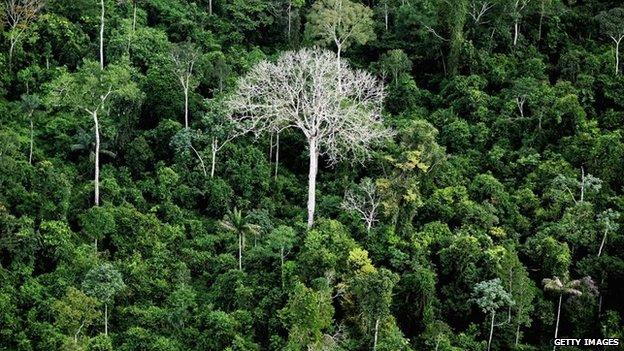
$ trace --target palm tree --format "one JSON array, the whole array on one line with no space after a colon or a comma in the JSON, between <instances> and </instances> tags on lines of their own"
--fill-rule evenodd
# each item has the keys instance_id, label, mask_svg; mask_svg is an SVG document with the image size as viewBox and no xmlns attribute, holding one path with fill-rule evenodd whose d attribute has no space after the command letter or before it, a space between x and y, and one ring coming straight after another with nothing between
<instances>
[{"instance_id":1,"label":"palm tree","mask_svg":"<svg viewBox=\"0 0 624 351\"><path fill-rule=\"evenodd\" d=\"M556 276L551 279L547 278L543 279L544 290L553 292L559 295L557 315L554 338L556 339L558 335L558 331L562 301L563 295L569 295L577 297L582 295L581 287L584 285L588 288L591 293L597 293L597 289L591 277L588 276L581 279L571 280L567 277L564 277L563 280ZM553 351L557 348L553 346Z\"/></svg>"},{"instance_id":2,"label":"palm tree","mask_svg":"<svg viewBox=\"0 0 624 351\"><path fill-rule=\"evenodd\" d=\"M221 226L227 230L238 235L238 250L239 270L242 270L242 252L245 241L245 235L257 235L260 230L260 226L250 223L248 216L243 216L242 211L235 207L232 211L228 211L223 220L220 221Z\"/></svg>"}]
</instances>

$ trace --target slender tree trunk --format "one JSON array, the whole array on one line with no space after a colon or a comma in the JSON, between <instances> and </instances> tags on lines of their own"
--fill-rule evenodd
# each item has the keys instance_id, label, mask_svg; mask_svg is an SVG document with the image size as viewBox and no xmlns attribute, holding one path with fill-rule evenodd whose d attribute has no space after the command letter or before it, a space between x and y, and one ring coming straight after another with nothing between
<instances>
[{"instance_id":1,"label":"slender tree trunk","mask_svg":"<svg viewBox=\"0 0 624 351\"><path fill-rule=\"evenodd\" d=\"M384 16L385 30L387 33L388 29L388 20L389 22L388 16L389 18L388 10L388 6L387 1L389 0L386 0L384 4Z\"/></svg>"},{"instance_id":2,"label":"slender tree trunk","mask_svg":"<svg viewBox=\"0 0 624 351\"><path fill-rule=\"evenodd\" d=\"M558 335L558 331L560 318L561 307L562 301L562 295L564 294L560 294L558 304L558 309L557 313L556 326L555 330L554 339L556 339ZM553 351L556 350L556 345L553 346Z\"/></svg>"},{"instance_id":3,"label":"slender tree trunk","mask_svg":"<svg viewBox=\"0 0 624 351\"><path fill-rule=\"evenodd\" d=\"M604 232L604 233L599 249L597 256L600 257L602 252L607 238L608 231L607 228Z\"/></svg>"},{"instance_id":4,"label":"slender tree trunk","mask_svg":"<svg viewBox=\"0 0 624 351\"><path fill-rule=\"evenodd\" d=\"M495 312L492 312L491 324L489 336L487 348L487 351L490 351L491 347L491 343L493 335L494 322L495 316Z\"/></svg>"},{"instance_id":5,"label":"slender tree trunk","mask_svg":"<svg viewBox=\"0 0 624 351\"><path fill-rule=\"evenodd\" d=\"M517 44L519 33L519 20L515 20L514 25L514 33L513 46L516 46Z\"/></svg>"},{"instance_id":6,"label":"slender tree trunk","mask_svg":"<svg viewBox=\"0 0 624 351\"><path fill-rule=\"evenodd\" d=\"M377 346L378 339L379 321L380 323L379 318L377 318L375 323L374 338L373 351L375 351Z\"/></svg>"},{"instance_id":7,"label":"slender tree trunk","mask_svg":"<svg viewBox=\"0 0 624 351\"><path fill-rule=\"evenodd\" d=\"M519 342L520 328L520 324L518 323L516 331L515 342L515 346L517 346Z\"/></svg>"},{"instance_id":8,"label":"slender tree trunk","mask_svg":"<svg viewBox=\"0 0 624 351\"><path fill-rule=\"evenodd\" d=\"M289 42L291 38L291 29L292 23L291 25L292 19L291 20L292 13L292 0L289 0L288 5L288 17L287 15L288 21L287 35Z\"/></svg>"},{"instance_id":9,"label":"slender tree trunk","mask_svg":"<svg viewBox=\"0 0 624 351\"><path fill-rule=\"evenodd\" d=\"M314 222L315 203L315 199L316 179L318 168L318 152L317 141L314 137L309 140L309 162L308 197L307 211L308 213L307 224L308 228L311 228Z\"/></svg>"},{"instance_id":10,"label":"slender tree trunk","mask_svg":"<svg viewBox=\"0 0 624 351\"><path fill-rule=\"evenodd\" d=\"M136 0L133 4L133 15L132 28L132 32L134 33L136 29L137 10L137 7Z\"/></svg>"},{"instance_id":11,"label":"slender tree trunk","mask_svg":"<svg viewBox=\"0 0 624 351\"><path fill-rule=\"evenodd\" d=\"M214 178L216 162L217 148L217 142L216 138L213 138L211 149L211 172L210 174L211 178Z\"/></svg>"},{"instance_id":12,"label":"slender tree trunk","mask_svg":"<svg viewBox=\"0 0 624 351\"><path fill-rule=\"evenodd\" d=\"M105 303L105 335L108 335L108 312L107 303Z\"/></svg>"},{"instance_id":13,"label":"slender tree trunk","mask_svg":"<svg viewBox=\"0 0 624 351\"><path fill-rule=\"evenodd\" d=\"M619 72L619 46L622 39L620 37L620 39L616 41L615 58L616 56L615 71L616 76Z\"/></svg>"},{"instance_id":14,"label":"slender tree trunk","mask_svg":"<svg viewBox=\"0 0 624 351\"><path fill-rule=\"evenodd\" d=\"M9 54L8 61L9 70L11 73L12 69L12 62L14 51L14 50L17 40L10 40Z\"/></svg>"},{"instance_id":15,"label":"slender tree trunk","mask_svg":"<svg viewBox=\"0 0 624 351\"><path fill-rule=\"evenodd\" d=\"M238 254L239 266L239 270L242 271L242 238L242 234L239 234L239 247Z\"/></svg>"},{"instance_id":16,"label":"slender tree trunk","mask_svg":"<svg viewBox=\"0 0 624 351\"><path fill-rule=\"evenodd\" d=\"M270 164L273 160L273 146L274 148L273 139L273 134L271 131L270 136L270 141L269 158L269 162Z\"/></svg>"},{"instance_id":17,"label":"slender tree trunk","mask_svg":"<svg viewBox=\"0 0 624 351\"><path fill-rule=\"evenodd\" d=\"M213 7L212 0L209 0L208 6L209 8L209 15L212 15L213 13Z\"/></svg>"},{"instance_id":18,"label":"slender tree trunk","mask_svg":"<svg viewBox=\"0 0 624 351\"><path fill-rule=\"evenodd\" d=\"M205 165L203 160L201 156L195 148L190 144L189 145L189 146L194 152L198 158L200 162L204 176L207 177L207 174Z\"/></svg>"},{"instance_id":19,"label":"slender tree trunk","mask_svg":"<svg viewBox=\"0 0 624 351\"><path fill-rule=\"evenodd\" d=\"M185 98L184 105L184 115L185 129L187 130L189 129L188 116L188 82L187 80L187 84L184 88L184 100Z\"/></svg>"},{"instance_id":20,"label":"slender tree trunk","mask_svg":"<svg viewBox=\"0 0 624 351\"><path fill-rule=\"evenodd\" d=\"M101 20L100 27L99 39L100 45L99 49L100 61L100 69L104 70L104 42L103 44L104 38L104 25L105 9L104 0L100 0L101 9L100 22Z\"/></svg>"},{"instance_id":21,"label":"slender tree trunk","mask_svg":"<svg viewBox=\"0 0 624 351\"><path fill-rule=\"evenodd\" d=\"M95 131L95 159L94 164L95 168L94 181L95 186L94 197L95 206L99 206L99 164L100 142L99 123L98 119L97 112L93 112L92 115L94 123Z\"/></svg>"},{"instance_id":22,"label":"slender tree trunk","mask_svg":"<svg viewBox=\"0 0 624 351\"><path fill-rule=\"evenodd\" d=\"M279 141L279 131L276 136L276 144L275 163L275 172L274 177L276 180L278 175L279 157L279 146L280 148Z\"/></svg>"},{"instance_id":23,"label":"slender tree trunk","mask_svg":"<svg viewBox=\"0 0 624 351\"><path fill-rule=\"evenodd\" d=\"M283 270L284 262L284 246L282 245L280 249L280 263L281 273L282 287L283 289L285 284L284 279L284 274Z\"/></svg>"},{"instance_id":24,"label":"slender tree trunk","mask_svg":"<svg viewBox=\"0 0 624 351\"><path fill-rule=\"evenodd\" d=\"M85 323L84 324L84 320L79 327L74 335L74 341L76 345L77 343L78 336Z\"/></svg>"},{"instance_id":25,"label":"slender tree trunk","mask_svg":"<svg viewBox=\"0 0 624 351\"><path fill-rule=\"evenodd\" d=\"M33 121L31 117L30 122L30 139L29 158L29 164L32 165L33 148L34 140L34 132Z\"/></svg>"}]
</instances>

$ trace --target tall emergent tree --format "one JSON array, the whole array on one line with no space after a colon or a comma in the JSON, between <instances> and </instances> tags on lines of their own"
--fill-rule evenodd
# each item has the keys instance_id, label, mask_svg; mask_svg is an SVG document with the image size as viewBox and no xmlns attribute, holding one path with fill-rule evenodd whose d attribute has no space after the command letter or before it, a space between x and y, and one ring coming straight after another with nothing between
<instances>
[{"instance_id":1,"label":"tall emergent tree","mask_svg":"<svg viewBox=\"0 0 624 351\"><path fill-rule=\"evenodd\" d=\"M139 103L143 95L137 86L132 80L132 73L127 64L112 64L102 71L97 64L91 61L87 61L74 73L64 72L50 84L50 91L48 95L48 105L65 107L75 112L85 113L93 120L95 140L94 165L95 170L94 179L95 188L94 195L95 206L99 206L100 138L100 121L102 117L108 116L115 102L122 103Z\"/></svg>"},{"instance_id":2,"label":"tall emergent tree","mask_svg":"<svg viewBox=\"0 0 624 351\"><path fill-rule=\"evenodd\" d=\"M182 87L184 96L184 117L185 129L189 130L189 93L192 88L196 87L197 82L194 78L194 68L199 59L201 54L198 48L192 42L184 42L173 45L170 57L173 63L173 72Z\"/></svg>"},{"instance_id":3,"label":"tall emergent tree","mask_svg":"<svg viewBox=\"0 0 624 351\"><path fill-rule=\"evenodd\" d=\"M82 288L86 294L96 298L104 304L105 310L104 314L105 320L105 335L108 335L108 305L113 303L114 297L126 287L121 275L110 263L104 263L88 271L82 284Z\"/></svg>"},{"instance_id":4,"label":"tall emergent tree","mask_svg":"<svg viewBox=\"0 0 624 351\"><path fill-rule=\"evenodd\" d=\"M364 5L347 0L318 0L313 4L308 16L308 21L306 25L306 32L319 44L328 45L332 44L336 45L338 60L340 60L342 51L355 43L362 45L370 41L375 39L373 16L373 11Z\"/></svg>"},{"instance_id":5,"label":"tall emergent tree","mask_svg":"<svg viewBox=\"0 0 624 351\"><path fill-rule=\"evenodd\" d=\"M239 270L242 271L242 253L245 243L245 235L256 235L260 230L260 226L250 223L248 216L244 216L241 210L234 208L233 210L228 212L220 223L223 228L238 235L238 260Z\"/></svg>"},{"instance_id":6,"label":"tall emergent tree","mask_svg":"<svg viewBox=\"0 0 624 351\"><path fill-rule=\"evenodd\" d=\"M510 294L504 290L500 278L496 278L491 280L481 282L475 285L473 292L473 300L484 313L491 315L490 329L487 347L488 351L490 350L493 333L496 312L501 308L507 306L512 306L514 303Z\"/></svg>"},{"instance_id":7,"label":"tall emergent tree","mask_svg":"<svg viewBox=\"0 0 624 351\"><path fill-rule=\"evenodd\" d=\"M618 8L614 8L608 11L601 12L597 17L603 32L607 36L615 43L615 74L619 74L619 48L621 43L624 38L624 8Z\"/></svg>"},{"instance_id":8,"label":"tall emergent tree","mask_svg":"<svg viewBox=\"0 0 624 351\"><path fill-rule=\"evenodd\" d=\"M582 292L581 288L584 284L591 291L597 291L597 290L593 281L589 276L582 279L570 280L567 276L562 279L556 277L543 279L544 290L552 292L558 295L558 304L556 322L554 336L555 340L558 336L559 324L561 312L562 299L564 295L581 296ZM557 348L553 346L553 351Z\"/></svg>"},{"instance_id":9,"label":"tall emergent tree","mask_svg":"<svg viewBox=\"0 0 624 351\"><path fill-rule=\"evenodd\" d=\"M356 160L368 156L372 144L383 140L392 134L384 127L381 113L384 93L382 84L372 75L363 71L350 69L346 62L340 60L340 68L335 64L337 55L329 51L314 49L285 52L275 63L264 61L255 66L249 73L240 80L237 89L228 102L234 113L231 118L240 130L260 133L290 127L298 128L307 140L309 155L309 163L307 220L308 228L314 224L316 178L318 170L318 158L321 153L327 155L331 163L335 163L351 153ZM341 88L337 88L338 82L342 83Z\"/></svg>"},{"instance_id":10,"label":"tall emergent tree","mask_svg":"<svg viewBox=\"0 0 624 351\"><path fill-rule=\"evenodd\" d=\"M4 19L8 26L8 30L6 33L9 39L9 53L8 58L9 66L11 68L14 51L17 44L22 38L29 26L36 18L45 4L45 0L4 0Z\"/></svg>"}]
</instances>

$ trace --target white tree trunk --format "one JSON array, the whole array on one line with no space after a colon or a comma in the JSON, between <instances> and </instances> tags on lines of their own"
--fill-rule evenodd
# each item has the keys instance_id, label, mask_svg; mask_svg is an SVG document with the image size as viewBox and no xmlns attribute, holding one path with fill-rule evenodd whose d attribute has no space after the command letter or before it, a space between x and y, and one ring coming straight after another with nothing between
<instances>
[{"instance_id":1,"label":"white tree trunk","mask_svg":"<svg viewBox=\"0 0 624 351\"><path fill-rule=\"evenodd\" d=\"M242 271L242 245L243 247L242 238L242 234L239 234L239 247L238 254L239 266L239 270Z\"/></svg>"},{"instance_id":2,"label":"white tree trunk","mask_svg":"<svg viewBox=\"0 0 624 351\"><path fill-rule=\"evenodd\" d=\"M100 26L99 41L100 47L99 45L100 65L100 69L104 70L104 45L103 41L104 35L104 23L105 11L104 0L100 0L101 9L100 22L101 20Z\"/></svg>"},{"instance_id":3,"label":"white tree trunk","mask_svg":"<svg viewBox=\"0 0 624 351\"><path fill-rule=\"evenodd\" d=\"M209 5L208 3L209 7L208 5L209 9L209 15L212 15L213 13L213 11L212 0L209 0Z\"/></svg>"},{"instance_id":4,"label":"white tree trunk","mask_svg":"<svg viewBox=\"0 0 624 351\"><path fill-rule=\"evenodd\" d=\"M616 45L615 54L616 58L615 69L616 76L619 72L619 46L622 39L621 37L620 39L616 41Z\"/></svg>"},{"instance_id":5,"label":"white tree trunk","mask_svg":"<svg viewBox=\"0 0 624 351\"><path fill-rule=\"evenodd\" d=\"M557 315L555 332L554 337L554 339L556 339L558 335L558 329L559 325L561 308L562 300L562 295L564 294L560 294L559 298ZM553 346L553 351L556 350L556 345Z\"/></svg>"},{"instance_id":6,"label":"white tree trunk","mask_svg":"<svg viewBox=\"0 0 624 351\"><path fill-rule=\"evenodd\" d=\"M600 257L604 247L607 237L608 233L608 229L607 228L604 232L604 233L599 249L597 256Z\"/></svg>"},{"instance_id":7,"label":"white tree trunk","mask_svg":"<svg viewBox=\"0 0 624 351\"><path fill-rule=\"evenodd\" d=\"M515 20L514 25L514 33L513 46L516 46L519 34L519 20Z\"/></svg>"},{"instance_id":8,"label":"white tree trunk","mask_svg":"<svg viewBox=\"0 0 624 351\"><path fill-rule=\"evenodd\" d=\"M519 342L520 330L520 324L517 325L515 340L515 346L517 346Z\"/></svg>"},{"instance_id":9,"label":"white tree trunk","mask_svg":"<svg viewBox=\"0 0 624 351\"><path fill-rule=\"evenodd\" d=\"M29 164L32 165L33 148L34 140L34 134L33 121L31 117L30 122L30 139L29 158Z\"/></svg>"},{"instance_id":10,"label":"white tree trunk","mask_svg":"<svg viewBox=\"0 0 624 351\"><path fill-rule=\"evenodd\" d=\"M373 351L375 351L377 346L378 338L379 322L380 322L378 317L375 323L374 338Z\"/></svg>"},{"instance_id":11,"label":"white tree trunk","mask_svg":"<svg viewBox=\"0 0 624 351\"><path fill-rule=\"evenodd\" d=\"M311 228L314 222L315 201L316 178L318 170L318 148L317 141L314 137L309 140L309 163L308 196L307 213L308 211L307 224L308 228Z\"/></svg>"},{"instance_id":12,"label":"white tree trunk","mask_svg":"<svg viewBox=\"0 0 624 351\"><path fill-rule=\"evenodd\" d=\"M210 177L213 178L214 178L216 162L217 148L217 141L214 137L211 146L211 168Z\"/></svg>"},{"instance_id":13,"label":"white tree trunk","mask_svg":"<svg viewBox=\"0 0 624 351\"><path fill-rule=\"evenodd\" d=\"M185 97L184 106L184 115L185 129L187 130L189 129L188 116L188 97L189 93L188 88L188 81L187 84L185 88L184 89L184 99Z\"/></svg>"},{"instance_id":14,"label":"white tree trunk","mask_svg":"<svg viewBox=\"0 0 624 351\"><path fill-rule=\"evenodd\" d=\"M206 168L203 160L201 156L195 148L190 144L189 145L189 146L194 152L198 158L199 159L202 170L205 177L207 176Z\"/></svg>"},{"instance_id":15,"label":"white tree trunk","mask_svg":"<svg viewBox=\"0 0 624 351\"><path fill-rule=\"evenodd\" d=\"M389 0L386 0L384 6L384 14L385 30L387 33L388 29L388 22L389 18L388 10L388 6L387 1Z\"/></svg>"},{"instance_id":16,"label":"white tree trunk","mask_svg":"<svg viewBox=\"0 0 624 351\"><path fill-rule=\"evenodd\" d=\"M276 144L275 163L275 172L274 177L276 180L278 175L279 157L279 131L276 136Z\"/></svg>"},{"instance_id":17,"label":"white tree trunk","mask_svg":"<svg viewBox=\"0 0 624 351\"><path fill-rule=\"evenodd\" d=\"M488 341L487 350L490 351L492 338L493 336L494 321L495 317L495 312L492 312L491 324L490 329L489 337Z\"/></svg>"},{"instance_id":18,"label":"white tree trunk","mask_svg":"<svg viewBox=\"0 0 624 351\"><path fill-rule=\"evenodd\" d=\"M105 305L105 335L108 335L108 310L106 302Z\"/></svg>"},{"instance_id":19,"label":"white tree trunk","mask_svg":"<svg viewBox=\"0 0 624 351\"><path fill-rule=\"evenodd\" d=\"M100 142L99 123L97 113L97 111L92 113L94 123L95 131L95 159L94 164L95 168L94 181L95 186L94 197L95 206L99 206L99 164Z\"/></svg>"},{"instance_id":20,"label":"white tree trunk","mask_svg":"<svg viewBox=\"0 0 624 351\"><path fill-rule=\"evenodd\" d=\"M291 38L291 24L292 20L291 18L292 4L292 0L289 0L288 5L288 26L287 30L288 36L288 40L292 39Z\"/></svg>"}]
</instances>

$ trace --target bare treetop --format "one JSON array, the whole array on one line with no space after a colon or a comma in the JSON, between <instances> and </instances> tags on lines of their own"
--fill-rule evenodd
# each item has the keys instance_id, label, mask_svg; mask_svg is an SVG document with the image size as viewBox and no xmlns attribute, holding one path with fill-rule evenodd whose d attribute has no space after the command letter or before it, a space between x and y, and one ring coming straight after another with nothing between
<instances>
[{"instance_id":1,"label":"bare treetop","mask_svg":"<svg viewBox=\"0 0 624 351\"><path fill-rule=\"evenodd\" d=\"M359 70L350 70L346 62L341 61L341 69L336 64L336 54L330 51L315 49L302 49L304 50L286 52L274 63L264 61L258 64L239 84L237 93L229 102L230 107L238 114L233 117L239 128L259 134L270 130L281 130L291 127L299 128L307 139L317 139L320 154L327 155L331 162L338 162L349 150L357 156L366 156L372 143L381 140L391 134L383 127L381 114L384 91L382 84L369 73ZM336 89L340 81L341 89Z\"/></svg>"}]
</instances>

